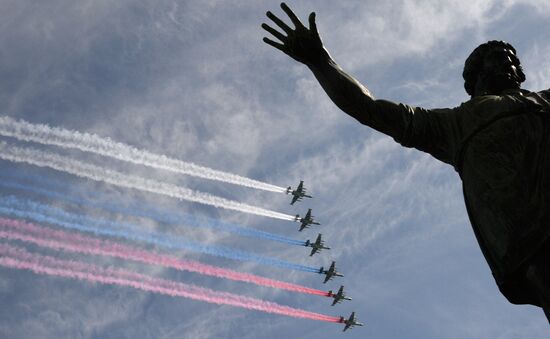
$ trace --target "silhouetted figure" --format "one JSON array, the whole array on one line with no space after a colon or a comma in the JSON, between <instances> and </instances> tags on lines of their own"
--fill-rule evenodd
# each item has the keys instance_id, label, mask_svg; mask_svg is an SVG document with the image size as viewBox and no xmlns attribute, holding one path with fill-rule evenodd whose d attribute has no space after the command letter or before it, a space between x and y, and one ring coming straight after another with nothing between
<instances>
[{"instance_id":1,"label":"silhouetted figure","mask_svg":"<svg viewBox=\"0 0 550 339\"><path fill-rule=\"evenodd\" d=\"M309 67L330 98L340 109L360 122L394 138L401 145L421 150L454 167L462 179L465 203L474 232L500 290L512 304L530 304L542 307L550 322L550 90L531 92L519 88L525 77L515 50L510 44L500 41L491 41L476 48L466 60L463 74L466 90L472 99L455 108L427 109L375 99L367 88L345 72L334 62L322 43L315 24L315 12L309 15L309 28L305 27L292 11L283 2L282 7L295 27L290 27L270 12L266 14L284 33L278 31L264 23L262 27L281 42L264 38L265 42Z\"/></svg>"}]
</instances>

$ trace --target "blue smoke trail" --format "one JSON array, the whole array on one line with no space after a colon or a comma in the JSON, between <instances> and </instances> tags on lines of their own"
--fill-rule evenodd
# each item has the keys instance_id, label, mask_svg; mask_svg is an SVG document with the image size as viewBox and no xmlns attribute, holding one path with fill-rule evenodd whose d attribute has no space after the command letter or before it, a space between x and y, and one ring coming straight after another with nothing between
<instances>
[{"instance_id":1,"label":"blue smoke trail","mask_svg":"<svg viewBox=\"0 0 550 339\"><path fill-rule=\"evenodd\" d=\"M144 242L168 248L188 250L241 261L250 261L273 266L308 272L319 273L319 269L292 263L277 259L260 256L246 252L223 247L203 245L170 236L166 236L158 233L137 231L134 225L99 219L95 219L80 215L69 213L63 210L28 200L21 200L13 196L0 196L0 213L22 218L34 220L36 222L54 224L69 229L77 230L102 235L121 237L125 239Z\"/></svg>"},{"instance_id":2,"label":"blue smoke trail","mask_svg":"<svg viewBox=\"0 0 550 339\"><path fill-rule=\"evenodd\" d=\"M124 207L111 203L99 203L76 197L72 197L65 193L61 193L29 185L12 182L0 181L0 185L9 188L30 191L34 193L52 198L61 199L72 203L99 208L116 213L148 218L165 224L178 225L184 224L193 227L207 227L216 230L233 233L243 236L269 240L292 245L305 246L305 242L281 236L263 231L244 227L224 222L214 219L203 217L199 218L191 215L179 214L151 209L147 209L142 206L132 206ZM42 177L39 184L43 184L44 180ZM50 182L50 187L57 184ZM59 182L56 187L63 186Z\"/></svg>"}]
</instances>

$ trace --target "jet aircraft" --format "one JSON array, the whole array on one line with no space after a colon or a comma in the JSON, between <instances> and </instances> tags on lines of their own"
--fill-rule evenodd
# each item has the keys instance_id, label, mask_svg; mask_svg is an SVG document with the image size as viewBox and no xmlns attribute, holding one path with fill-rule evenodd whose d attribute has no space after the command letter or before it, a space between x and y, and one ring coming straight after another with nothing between
<instances>
[{"instance_id":1,"label":"jet aircraft","mask_svg":"<svg viewBox=\"0 0 550 339\"><path fill-rule=\"evenodd\" d=\"M324 246L324 242L321 237L322 237L322 234L319 234L315 242L311 242L310 240L307 240L305 244L306 247L312 247L312 249L310 255L311 256L317 252L319 251L319 252L323 249L330 249L330 247L326 247Z\"/></svg>"},{"instance_id":2,"label":"jet aircraft","mask_svg":"<svg viewBox=\"0 0 550 339\"><path fill-rule=\"evenodd\" d=\"M352 312L349 318L347 319L345 319L342 315L340 318L340 323L344 323L345 325L343 331L345 331L348 329L353 327L354 326L363 326L364 324L357 321L356 317L355 316L355 312Z\"/></svg>"},{"instance_id":3,"label":"jet aircraft","mask_svg":"<svg viewBox=\"0 0 550 339\"><path fill-rule=\"evenodd\" d=\"M343 289L345 289L344 288L343 284L335 295L332 291L333 290L329 290L328 295L333 298L334 298L334 300L331 306L333 306L343 301L344 300L352 300L352 298L346 296Z\"/></svg>"},{"instance_id":4,"label":"jet aircraft","mask_svg":"<svg viewBox=\"0 0 550 339\"><path fill-rule=\"evenodd\" d=\"M307 228L312 224L319 225L321 224L315 221L314 221L313 217L311 214L312 209L308 209L308 211L305 217L303 218L302 218L298 215L296 215L294 221L299 221L301 224L299 230L300 231L301 231L305 228Z\"/></svg>"},{"instance_id":5,"label":"jet aircraft","mask_svg":"<svg viewBox=\"0 0 550 339\"><path fill-rule=\"evenodd\" d=\"M320 274L325 274L326 276L323 283L325 283L332 279L332 278L336 276L343 277L343 274L340 273L336 271L335 265L335 261L332 261L332 263L329 268L328 270L324 270L324 267L321 267L319 271Z\"/></svg>"},{"instance_id":6,"label":"jet aircraft","mask_svg":"<svg viewBox=\"0 0 550 339\"><path fill-rule=\"evenodd\" d=\"M306 190L304 186L303 185L303 181L301 181L296 189L297 190L292 190L291 186L287 187L286 194L290 194L293 196L292 200L290 204L293 205L296 201L301 201L303 197L312 198L312 196L306 194Z\"/></svg>"}]
</instances>

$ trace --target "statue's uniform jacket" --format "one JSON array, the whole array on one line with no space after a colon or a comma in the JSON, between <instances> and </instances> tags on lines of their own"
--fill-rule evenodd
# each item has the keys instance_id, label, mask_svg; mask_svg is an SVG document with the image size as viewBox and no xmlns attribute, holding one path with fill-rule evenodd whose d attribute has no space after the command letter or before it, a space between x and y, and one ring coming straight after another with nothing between
<instances>
[{"instance_id":1,"label":"statue's uniform jacket","mask_svg":"<svg viewBox=\"0 0 550 339\"><path fill-rule=\"evenodd\" d=\"M465 202L470 221L482 251L503 294L513 303L531 303L523 288L511 290L505 286L517 284L517 273L539 248L550 245L550 89L536 93L518 89L508 91L501 95L488 95L475 97L455 108L435 109L426 109L380 100L368 103L359 121L391 136L403 146L419 149L454 167L462 179Z\"/></svg>"}]
</instances>

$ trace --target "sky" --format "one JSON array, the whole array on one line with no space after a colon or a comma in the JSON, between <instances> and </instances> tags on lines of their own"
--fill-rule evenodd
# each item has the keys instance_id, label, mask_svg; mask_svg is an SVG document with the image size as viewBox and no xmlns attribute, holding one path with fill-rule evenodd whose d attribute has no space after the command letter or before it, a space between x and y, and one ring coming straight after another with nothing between
<instances>
[{"instance_id":1,"label":"sky","mask_svg":"<svg viewBox=\"0 0 550 339\"><path fill-rule=\"evenodd\" d=\"M249 238L205 228L163 224L150 219L115 214L104 209L71 205L59 199L1 186L1 195L29 199L89 217L132 223L144 230L152 230L207 245L224 246L307 266L326 267L333 259L344 276L323 284L321 275L186 251L162 248L124 241L133 246L323 290L337 289L342 283L353 300L331 307L329 298L295 293L109 258L52 251L16 241L0 240L0 244L16 244L32 252L129 270L334 316L355 314L365 325L342 334L340 324L295 318L147 292L131 288L35 274L27 270L0 267L0 338L336 338L547 338L549 325L540 308L510 304L499 292L469 224L456 171L428 155L396 144L392 139L356 122L333 105L308 69L261 41L266 34L260 27L268 10L285 19L278 2L210 0L193 1L83 0L1 0L0 5L0 116L100 135L148 151L283 187L294 186L302 179L313 197L290 206L288 195L196 178L87 153L0 137L0 141L14 146L30 146L129 174L146 177L290 215L302 214L310 207L321 224L298 233L296 223L205 205L89 180L55 170L0 160L0 182L28 182L38 188L53 183L62 194L80 196L90 201L207 217L304 241L322 233L331 249L309 258L307 248ZM309 1L287 2L302 20L315 10L320 37L336 62L370 89L375 97L428 108L457 106L468 99L461 76L464 60L476 46L489 40L504 40L515 46L527 77L524 88L539 91L550 87L550 45L546 42L550 24L550 4L543 0L475 0L469 1L370 0L364 1Z\"/></svg>"}]
</instances>

